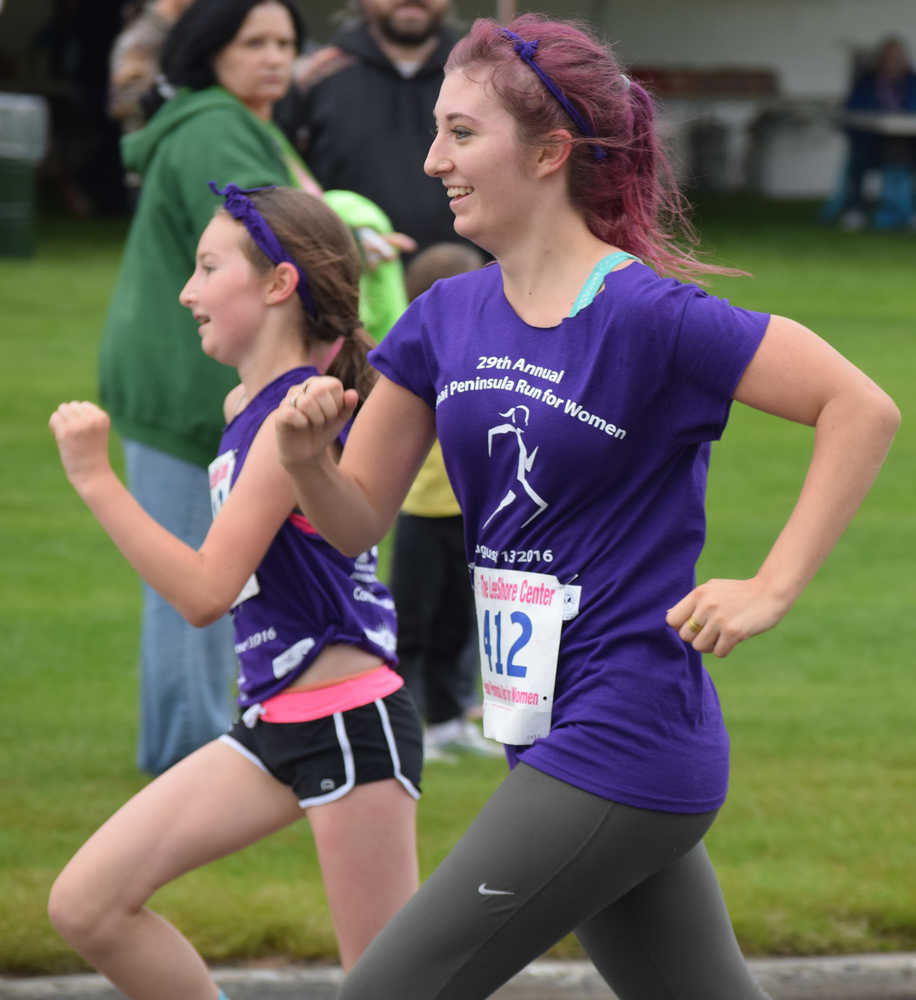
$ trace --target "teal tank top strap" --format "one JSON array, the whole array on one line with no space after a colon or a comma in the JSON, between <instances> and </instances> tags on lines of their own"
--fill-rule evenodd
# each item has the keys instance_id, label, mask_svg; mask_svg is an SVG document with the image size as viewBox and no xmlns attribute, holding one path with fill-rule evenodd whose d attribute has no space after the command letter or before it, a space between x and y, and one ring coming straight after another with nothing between
<instances>
[{"instance_id":1,"label":"teal tank top strap","mask_svg":"<svg viewBox=\"0 0 916 1000\"><path fill-rule=\"evenodd\" d=\"M573 317L584 308L591 304L601 287L607 274L626 260L638 260L640 259L625 251L617 251L600 260L585 282L571 309L569 316Z\"/></svg>"}]
</instances>

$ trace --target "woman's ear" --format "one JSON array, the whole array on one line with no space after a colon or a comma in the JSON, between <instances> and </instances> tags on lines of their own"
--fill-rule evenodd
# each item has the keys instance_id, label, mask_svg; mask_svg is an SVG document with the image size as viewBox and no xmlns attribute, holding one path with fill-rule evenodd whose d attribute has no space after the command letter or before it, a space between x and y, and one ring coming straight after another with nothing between
<instances>
[{"instance_id":1,"label":"woman's ear","mask_svg":"<svg viewBox=\"0 0 916 1000\"><path fill-rule=\"evenodd\" d=\"M535 164L536 173L540 176L544 176L557 172L567 161L572 151L572 135L567 129L556 129L547 134L544 144L538 148Z\"/></svg>"},{"instance_id":2,"label":"woman's ear","mask_svg":"<svg viewBox=\"0 0 916 1000\"><path fill-rule=\"evenodd\" d=\"M287 261L283 261L275 266L268 282L266 293L266 303L271 304L282 303L295 294L299 280L299 273L293 264Z\"/></svg>"}]
</instances>

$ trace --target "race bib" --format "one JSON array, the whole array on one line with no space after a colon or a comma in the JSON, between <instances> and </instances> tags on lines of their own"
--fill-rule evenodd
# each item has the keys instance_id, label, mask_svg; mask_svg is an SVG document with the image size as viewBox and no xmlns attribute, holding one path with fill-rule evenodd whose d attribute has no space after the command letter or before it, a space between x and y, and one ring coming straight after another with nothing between
<instances>
[{"instance_id":1,"label":"race bib","mask_svg":"<svg viewBox=\"0 0 916 1000\"><path fill-rule=\"evenodd\" d=\"M216 517L228 497L231 486L235 463L236 454L235 450L228 450L212 461L208 467L212 516ZM259 585L256 574L252 573L244 585L241 591L231 606L232 609L244 601L260 592Z\"/></svg>"},{"instance_id":2,"label":"race bib","mask_svg":"<svg viewBox=\"0 0 916 1000\"><path fill-rule=\"evenodd\" d=\"M230 449L219 456L209 463L208 470L212 516L214 520L228 497L231 486L234 471L236 455L235 450Z\"/></svg>"},{"instance_id":3,"label":"race bib","mask_svg":"<svg viewBox=\"0 0 916 1000\"><path fill-rule=\"evenodd\" d=\"M480 650L483 697L483 730L486 737L513 745L527 745L549 734L561 630L567 602L564 588L553 575L505 569L485 569L475 566L473 580Z\"/></svg>"}]
</instances>

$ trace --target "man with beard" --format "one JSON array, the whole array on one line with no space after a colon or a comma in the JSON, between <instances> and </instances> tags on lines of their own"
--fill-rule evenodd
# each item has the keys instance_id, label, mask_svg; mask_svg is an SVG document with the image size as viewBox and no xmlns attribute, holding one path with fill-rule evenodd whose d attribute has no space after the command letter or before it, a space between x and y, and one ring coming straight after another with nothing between
<instances>
[{"instance_id":1,"label":"man with beard","mask_svg":"<svg viewBox=\"0 0 916 1000\"><path fill-rule=\"evenodd\" d=\"M396 231L414 238L418 250L437 242L456 239L452 226L453 217L439 181L425 176L422 166L431 140L433 109L443 77L443 64L457 37L444 24L451 0L358 0L357 18L346 23L333 37L329 45L302 58L296 68L294 89L276 110L275 119L294 143L323 187L356 191L378 204L388 215Z\"/></svg>"},{"instance_id":2,"label":"man with beard","mask_svg":"<svg viewBox=\"0 0 916 1000\"><path fill-rule=\"evenodd\" d=\"M409 274L425 275L410 294L418 293L436 278L466 270L478 251L454 233L452 212L440 180L426 176L422 167L432 140L433 111L444 76L445 60L458 37L445 24L451 0L350 0L358 5L355 18L342 27L327 46L299 60L293 90L275 111L276 120L299 149L322 187L353 190L371 199L387 213L395 230L416 241L416 253L402 255ZM398 610L398 668L426 723L424 760L455 763L455 754L502 755L496 744L484 739L466 712L477 700L479 673L472 595L463 548L463 521L438 449L434 449L422 468L400 514L394 534L390 586Z\"/></svg>"}]
</instances>

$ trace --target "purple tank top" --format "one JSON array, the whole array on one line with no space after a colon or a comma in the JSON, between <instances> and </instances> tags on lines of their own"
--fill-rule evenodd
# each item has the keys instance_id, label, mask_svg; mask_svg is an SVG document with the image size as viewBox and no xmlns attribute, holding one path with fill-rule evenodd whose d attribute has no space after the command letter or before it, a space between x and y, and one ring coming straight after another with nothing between
<instances>
[{"instance_id":1,"label":"purple tank top","mask_svg":"<svg viewBox=\"0 0 916 1000\"><path fill-rule=\"evenodd\" d=\"M375 548L352 559L343 555L317 534L302 514L296 511L285 521L233 609L235 649L240 661L238 704L244 709L277 694L304 673L326 645L346 643L378 656L380 660L392 666L396 664L396 616L390 592L376 579L377 555ZM216 513L241 471L249 449L265 418L281 403L292 386L317 373L315 368L301 367L286 373L265 387L224 429L219 456L210 466L211 499Z\"/></svg>"}]
</instances>

